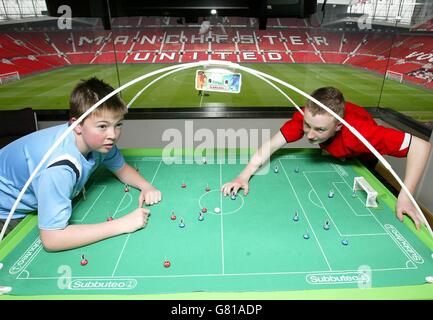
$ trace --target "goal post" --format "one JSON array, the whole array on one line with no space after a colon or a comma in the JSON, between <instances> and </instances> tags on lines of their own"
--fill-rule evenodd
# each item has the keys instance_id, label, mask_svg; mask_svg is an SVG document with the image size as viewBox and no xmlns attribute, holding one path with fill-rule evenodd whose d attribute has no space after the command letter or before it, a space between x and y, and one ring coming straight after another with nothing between
<instances>
[{"instance_id":1,"label":"goal post","mask_svg":"<svg viewBox=\"0 0 433 320\"><path fill-rule=\"evenodd\" d=\"M386 78L391 80L398 81L400 83L402 83L403 79L403 73L396 72L388 70L386 72Z\"/></svg>"},{"instance_id":2,"label":"goal post","mask_svg":"<svg viewBox=\"0 0 433 320\"><path fill-rule=\"evenodd\" d=\"M378 192L369 184L365 178L361 176L362 177L354 177L353 192L360 190L367 192L366 207L371 207L375 208L378 206L377 201Z\"/></svg>"},{"instance_id":3,"label":"goal post","mask_svg":"<svg viewBox=\"0 0 433 320\"><path fill-rule=\"evenodd\" d=\"M2 85L13 81L20 80L19 72L17 71L13 71L15 72L3 73L5 74L0 74L0 85Z\"/></svg>"}]
</instances>

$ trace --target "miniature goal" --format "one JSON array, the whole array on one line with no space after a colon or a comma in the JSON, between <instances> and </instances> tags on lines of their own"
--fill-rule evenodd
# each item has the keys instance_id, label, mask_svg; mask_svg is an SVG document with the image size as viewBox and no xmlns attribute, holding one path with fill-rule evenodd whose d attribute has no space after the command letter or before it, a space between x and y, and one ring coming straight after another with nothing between
<instances>
[{"instance_id":1,"label":"miniature goal","mask_svg":"<svg viewBox=\"0 0 433 320\"><path fill-rule=\"evenodd\" d=\"M376 207L378 206L377 202L377 198L378 192L371 187L371 186L364 177L355 177L354 180L353 191L355 192L358 190L362 190L366 191L367 195L366 203L366 207Z\"/></svg>"}]
</instances>

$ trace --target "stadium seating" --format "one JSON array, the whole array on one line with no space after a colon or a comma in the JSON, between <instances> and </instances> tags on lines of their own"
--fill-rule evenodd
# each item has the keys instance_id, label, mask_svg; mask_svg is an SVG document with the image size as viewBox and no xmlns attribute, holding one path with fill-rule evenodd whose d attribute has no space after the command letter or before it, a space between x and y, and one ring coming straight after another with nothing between
<instances>
[{"instance_id":1,"label":"stadium seating","mask_svg":"<svg viewBox=\"0 0 433 320\"><path fill-rule=\"evenodd\" d=\"M189 62L195 62L203 60L207 60L209 59L209 55L204 52L186 52L182 57L182 62L186 63ZM234 60L230 60L230 56L229 55L227 60L233 61Z\"/></svg>"},{"instance_id":2,"label":"stadium seating","mask_svg":"<svg viewBox=\"0 0 433 320\"><path fill-rule=\"evenodd\" d=\"M24 33L11 33L10 34L14 39L18 39L24 42L28 48L37 54L52 54L56 53L55 49L51 46L51 44L46 41L46 38L44 38L43 34L36 32L30 32ZM23 52L19 51L21 52L19 53L25 53Z\"/></svg>"},{"instance_id":3,"label":"stadium seating","mask_svg":"<svg viewBox=\"0 0 433 320\"><path fill-rule=\"evenodd\" d=\"M24 56L35 54L35 52L31 50L26 47L24 42L18 39L13 38L11 35L7 34L0 34L0 58L10 58L15 57L21 55L26 55Z\"/></svg>"},{"instance_id":4,"label":"stadium seating","mask_svg":"<svg viewBox=\"0 0 433 320\"><path fill-rule=\"evenodd\" d=\"M68 61L72 64L90 64L91 60L94 58L95 54L93 53L71 53L67 55L67 57Z\"/></svg>"},{"instance_id":5,"label":"stadium seating","mask_svg":"<svg viewBox=\"0 0 433 320\"><path fill-rule=\"evenodd\" d=\"M47 32L46 35L49 40L56 51L65 52L73 52L74 50L73 46L74 44L71 37L73 33L69 32L60 31L58 32Z\"/></svg>"},{"instance_id":6,"label":"stadium seating","mask_svg":"<svg viewBox=\"0 0 433 320\"><path fill-rule=\"evenodd\" d=\"M347 58L347 54L343 53L326 52L322 52L321 54L322 58L327 62L325 63L338 64L342 64L345 59Z\"/></svg>"},{"instance_id":7,"label":"stadium seating","mask_svg":"<svg viewBox=\"0 0 433 320\"><path fill-rule=\"evenodd\" d=\"M67 63L64 59L54 54L55 55L49 55L43 56L45 55L40 55L37 57L39 61L43 62L48 65L52 67L58 67L66 65Z\"/></svg>"},{"instance_id":8,"label":"stadium seating","mask_svg":"<svg viewBox=\"0 0 433 320\"><path fill-rule=\"evenodd\" d=\"M157 30L147 31L140 31L140 32L135 43L134 48L135 51L149 51L154 52L155 50L159 50L161 46L161 41L163 41L164 37L164 31L160 29Z\"/></svg>"},{"instance_id":9,"label":"stadium seating","mask_svg":"<svg viewBox=\"0 0 433 320\"><path fill-rule=\"evenodd\" d=\"M395 35L379 33L366 33L325 31L309 27L309 21L300 19L269 19L267 30L257 30L257 23L255 19L230 17L222 24L215 25L201 35L197 28L191 28L184 25L173 28L176 18L134 17L130 18L113 18L113 31L10 32L0 34L0 73L4 73L18 71L21 76L72 64L101 64L122 63L173 63L199 61L205 59L226 60L241 63L313 63L346 64L384 74L387 67L392 71L404 74L404 80L432 88L431 82L420 74L407 74L422 68L428 71L433 60L433 43L430 36L422 35Z\"/></svg>"}]
</instances>

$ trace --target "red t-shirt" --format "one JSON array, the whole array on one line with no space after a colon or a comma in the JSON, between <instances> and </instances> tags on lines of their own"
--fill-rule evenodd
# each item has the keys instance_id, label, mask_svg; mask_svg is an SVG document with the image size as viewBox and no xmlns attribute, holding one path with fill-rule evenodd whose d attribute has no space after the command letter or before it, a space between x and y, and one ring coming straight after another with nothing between
<instances>
[{"instance_id":1,"label":"red t-shirt","mask_svg":"<svg viewBox=\"0 0 433 320\"><path fill-rule=\"evenodd\" d=\"M406 157L408 152L411 140L411 135L398 130L377 125L369 113L363 108L346 101L344 119L360 133L381 155L389 155L397 157ZM370 151L348 128L343 125L340 131L338 131L330 143L320 144L320 147L328 152L335 157L358 157L366 159L375 157ZM292 119L288 121L282 126L280 130L287 142L292 142L300 139L304 136L303 125L304 120L302 115L299 111L294 114Z\"/></svg>"}]
</instances>

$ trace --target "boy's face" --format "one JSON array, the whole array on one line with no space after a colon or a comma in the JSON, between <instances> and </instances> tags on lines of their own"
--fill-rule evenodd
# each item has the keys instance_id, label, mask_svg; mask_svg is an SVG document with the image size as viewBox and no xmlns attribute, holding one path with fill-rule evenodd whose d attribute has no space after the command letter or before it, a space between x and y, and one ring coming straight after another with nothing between
<instances>
[{"instance_id":1,"label":"boy's face","mask_svg":"<svg viewBox=\"0 0 433 320\"><path fill-rule=\"evenodd\" d=\"M326 141L335 135L341 128L342 124L337 121L333 116L327 113L313 115L306 107L304 110L304 121L303 130L311 144L318 144L322 143Z\"/></svg>"},{"instance_id":2,"label":"boy's face","mask_svg":"<svg viewBox=\"0 0 433 320\"><path fill-rule=\"evenodd\" d=\"M109 111L101 111L86 118L82 123L77 126L75 131L80 138L78 142L78 147L82 153L87 153L91 151L95 151L103 153L108 153L113 147L120 137L123 118L123 116Z\"/></svg>"}]
</instances>

